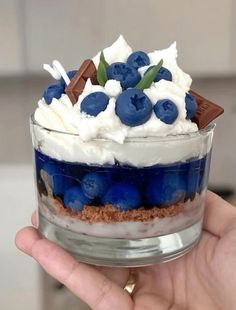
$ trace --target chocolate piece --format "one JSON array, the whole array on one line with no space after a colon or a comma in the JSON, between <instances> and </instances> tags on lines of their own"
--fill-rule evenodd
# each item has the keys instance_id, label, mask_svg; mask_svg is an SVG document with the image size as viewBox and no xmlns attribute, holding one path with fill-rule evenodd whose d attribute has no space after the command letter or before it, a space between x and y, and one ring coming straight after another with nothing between
<instances>
[{"instance_id":1,"label":"chocolate piece","mask_svg":"<svg viewBox=\"0 0 236 310\"><path fill-rule=\"evenodd\" d=\"M65 208L61 202L57 199L54 199L54 204L55 212L63 216L68 216L73 218L77 218L90 224L99 222L112 223L127 221L136 222L147 222L152 220L157 217L160 218L173 217L184 211L184 206L182 202L178 203L165 207L160 208L158 207L154 207L148 210L143 207L136 209L129 210L125 211L119 211L111 205L99 206L85 206L82 211L77 212L70 209Z\"/></svg>"},{"instance_id":2,"label":"chocolate piece","mask_svg":"<svg viewBox=\"0 0 236 310\"><path fill-rule=\"evenodd\" d=\"M82 92L84 88L86 82L89 77L91 79L92 84L97 84L96 73L96 68L92 60L88 59L82 63L82 64L75 75L74 76L69 84L65 89L65 91L68 96L74 105L77 101L79 96Z\"/></svg>"},{"instance_id":3,"label":"chocolate piece","mask_svg":"<svg viewBox=\"0 0 236 310\"><path fill-rule=\"evenodd\" d=\"M70 84L66 87L65 91L68 96L73 104L75 104L77 101L79 96L82 92L85 86L86 80L85 81L81 75L78 79L73 80L74 78L71 80Z\"/></svg>"},{"instance_id":4,"label":"chocolate piece","mask_svg":"<svg viewBox=\"0 0 236 310\"><path fill-rule=\"evenodd\" d=\"M216 104L208 100L195 92L191 90L190 93L193 97L194 96L197 102L198 107L195 115L191 120L197 124L199 129L205 128L207 125L224 112L224 109Z\"/></svg>"}]
</instances>

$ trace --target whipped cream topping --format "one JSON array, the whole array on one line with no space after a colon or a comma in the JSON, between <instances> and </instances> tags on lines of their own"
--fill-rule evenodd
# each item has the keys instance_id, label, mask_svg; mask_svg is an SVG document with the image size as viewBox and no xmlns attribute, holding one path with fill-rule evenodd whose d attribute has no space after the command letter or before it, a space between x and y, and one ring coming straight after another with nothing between
<instances>
[{"instance_id":1,"label":"whipped cream topping","mask_svg":"<svg viewBox=\"0 0 236 310\"><path fill-rule=\"evenodd\" d=\"M169 48L161 50L157 50L148 54L150 60L150 64L149 66L145 66L140 68L139 71L142 76L148 68L149 67L155 65L162 59L163 61L163 67L167 68L172 74L172 81L186 92L188 92L190 88L192 81L191 77L187 74L181 70L177 64L177 54L176 42L174 42Z\"/></svg>"},{"instance_id":2,"label":"whipped cream topping","mask_svg":"<svg viewBox=\"0 0 236 310\"><path fill-rule=\"evenodd\" d=\"M110 84L109 92L106 84L105 87L97 85L93 85L89 79L86 83L84 91L80 96L78 101L73 107L67 95L62 95L61 99L54 99L50 105L46 104L43 99L39 101L39 107L35 113L35 120L44 127L56 130L75 134L79 134L83 141L88 141L97 138L104 138L112 140L118 143L123 143L126 137L139 137L162 136L182 134L198 131L197 125L190 120L186 120L185 97L185 91L172 82L162 80L154 84L149 89L145 89L144 92L149 98L154 105L159 99L169 99L176 103L179 112L177 120L172 124L167 124L163 122L153 113L148 121L142 125L133 127L127 126L121 122L115 111L115 105L116 97L120 94L121 90L120 83L113 80L106 82ZM114 95L110 99L106 110L99 113L96 117L90 116L80 111L80 107L81 103L86 96L96 91Z\"/></svg>"},{"instance_id":3,"label":"whipped cream topping","mask_svg":"<svg viewBox=\"0 0 236 310\"><path fill-rule=\"evenodd\" d=\"M109 64L116 62L126 62L129 56L132 52L132 49L128 44L122 35L120 35L116 41L109 47L105 48L103 51L106 62ZM101 51L92 59L97 69L99 63Z\"/></svg>"},{"instance_id":4,"label":"whipped cream topping","mask_svg":"<svg viewBox=\"0 0 236 310\"><path fill-rule=\"evenodd\" d=\"M150 60L150 65L139 68L139 71L142 77L147 69L151 66L158 64L161 59L163 60L163 66L169 70L172 74L173 82L178 85L187 92L189 91L192 81L191 77L187 74L182 71L177 64L177 58L178 54L176 45L175 41L169 48L161 50L156 50L147 54ZM129 56L133 51L121 34L118 39L109 47L105 48L103 51L105 58L108 64L115 62L126 62ZM97 69L98 67L101 52L100 52L92 59Z\"/></svg>"},{"instance_id":5,"label":"whipped cream topping","mask_svg":"<svg viewBox=\"0 0 236 310\"><path fill-rule=\"evenodd\" d=\"M127 126L121 122L115 111L115 105L116 99L122 91L120 82L113 80L108 80L104 87L97 85L93 85L88 78L85 87L76 104L73 106L67 95L63 94L59 99L53 99L51 104L48 105L43 98L38 103L38 107L35 112L34 117L37 123L46 128L77 135L77 141L80 140L80 145L83 149L82 153L76 149L74 139L69 135L63 135L63 140L53 136L58 134L51 133L43 138L43 131L40 132L40 145L45 153L56 158L73 161L80 161L88 163L108 163L112 164L117 160L127 160L127 149L124 142L126 138L145 137L164 137L170 135L176 135L190 133L198 131L197 125L190 120L186 120L185 97L187 91L188 93L192 81L189 75L185 73L178 67L176 59L177 55L176 43L173 43L169 48L152 52L148 54L151 65L139 68L140 75L143 75L149 66L155 65L163 58L163 66L167 68L172 74L172 81L162 80L152 84L150 88L144 90L144 92L149 98L153 105L160 99L170 99L175 103L178 109L178 116L173 124L167 124L158 119L153 112L149 120L142 125L133 127ZM83 99L89 94L98 91L103 92L109 96L109 102L106 109L100 113L95 117L80 111L80 106ZM186 148L182 150L181 154L177 153L171 157L162 154L155 156L153 149L153 158L144 158L139 153L138 157L132 150L132 158L128 160L135 165L147 165L165 161L170 162L184 158L198 155L199 149L193 147L191 152L189 151L184 155ZM127 43L121 35L110 47L104 49L104 54L106 61L110 64L118 61L125 62L132 51L131 47ZM108 143L113 141L120 145L115 147L113 142L113 151L106 148L101 151L99 144L92 141L97 138L108 139ZM92 60L97 68L100 58L100 52Z\"/></svg>"}]
</instances>

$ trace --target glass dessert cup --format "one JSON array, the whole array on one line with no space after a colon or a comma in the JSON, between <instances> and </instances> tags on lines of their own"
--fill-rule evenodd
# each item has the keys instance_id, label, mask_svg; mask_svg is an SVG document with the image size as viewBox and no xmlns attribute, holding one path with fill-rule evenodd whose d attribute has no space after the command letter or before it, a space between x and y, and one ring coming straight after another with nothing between
<instances>
[{"instance_id":1,"label":"glass dessert cup","mask_svg":"<svg viewBox=\"0 0 236 310\"><path fill-rule=\"evenodd\" d=\"M38 201L39 230L44 237L58 244L79 260L91 264L109 266L139 266L168 261L186 253L196 244L201 236L205 194L207 189L210 163L214 124L209 125L204 129L194 133L175 136L139 138L127 138L123 144L104 139L99 139L83 142L78 135L51 130L41 126L31 117L31 130L35 159L35 173Z\"/></svg>"}]
</instances>

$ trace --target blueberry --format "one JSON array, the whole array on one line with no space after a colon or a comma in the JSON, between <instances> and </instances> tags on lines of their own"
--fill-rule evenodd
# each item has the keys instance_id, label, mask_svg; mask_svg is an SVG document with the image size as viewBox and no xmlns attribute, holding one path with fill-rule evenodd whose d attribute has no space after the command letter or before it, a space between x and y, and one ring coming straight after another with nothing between
<instances>
[{"instance_id":1,"label":"blueberry","mask_svg":"<svg viewBox=\"0 0 236 310\"><path fill-rule=\"evenodd\" d=\"M133 186L129 184L119 182L121 183L116 183L112 185L103 198L102 201L105 204L110 204L112 205L119 210L122 211L139 208L141 200L140 195L137 189Z\"/></svg>"},{"instance_id":2,"label":"blueberry","mask_svg":"<svg viewBox=\"0 0 236 310\"><path fill-rule=\"evenodd\" d=\"M53 84L49 86L44 90L43 96L47 104L51 104L53 98L59 99L64 92L64 87L63 87L59 84Z\"/></svg>"},{"instance_id":3,"label":"blueberry","mask_svg":"<svg viewBox=\"0 0 236 310\"><path fill-rule=\"evenodd\" d=\"M148 56L145 52L141 51L137 51L135 52L134 52L129 56L127 60L127 64L137 69L141 67L146 66L150 64L150 61Z\"/></svg>"},{"instance_id":4,"label":"blueberry","mask_svg":"<svg viewBox=\"0 0 236 310\"><path fill-rule=\"evenodd\" d=\"M54 195L57 196L63 196L65 191L70 187L71 187L77 184L77 180L72 177L65 175L62 172L56 165L50 163L46 163L43 167L42 169L51 177L52 185L52 190Z\"/></svg>"},{"instance_id":5,"label":"blueberry","mask_svg":"<svg viewBox=\"0 0 236 310\"><path fill-rule=\"evenodd\" d=\"M186 188L184 179L182 175L172 172L174 173L166 173L155 176L149 183L146 189L146 198L148 202L151 206L155 206L168 205L173 204L184 199L186 194Z\"/></svg>"},{"instance_id":6,"label":"blueberry","mask_svg":"<svg viewBox=\"0 0 236 310\"><path fill-rule=\"evenodd\" d=\"M142 124L146 122L150 118L152 111L152 104L148 97L141 90L135 89L128 89L119 95L116 101L116 106L115 110L122 123L123 123L128 126L134 127Z\"/></svg>"},{"instance_id":7,"label":"blueberry","mask_svg":"<svg viewBox=\"0 0 236 310\"><path fill-rule=\"evenodd\" d=\"M84 176L82 180L81 186L84 193L86 197L93 199L97 198L101 198L106 192L108 187L108 182L107 178L99 173L97 173L93 172L95 173L89 173Z\"/></svg>"},{"instance_id":8,"label":"blueberry","mask_svg":"<svg viewBox=\"0 0 236 310\"><path fill-rule=\"evenodd\" d=\"M137 85L141 78L141 77L138 71L133 67L128 65L128 64L120 62L118 62L111 64L107 69L107 73L108 79L113 79L119 81L120 81L122 88L125 89L131 87L133 87Z\"/></svg>"},{"instance_id":9,"label":"blueberry","mask_svg":"<svg viewBox=\"0 0 236 310\"><path fill-rule=\"evenodd\" d=\"M161 67L157 73L154 79L154 82L158 82L163 79L168 81L172 81L172 75L170 71L164 67ZM155 66L151 66L146 70L145 74L151 69Z\"/></svg>"},{"instance_id":10,"label":"blueberry","mask_svg":"<svg viewBox=\"0 0 236 310\"><path fill-rule=\"evenodd\" d=\"M70 70L72 71L68 71L67 74L70 80L72 79L77 72L77 70ZM60 85L64 88L66 87L66 84L63 78L62 77L59 81Z\"/></svg>"},{"instance_id":11,"label":"blueberry","mask_svg":"<svg viewBox=\"0 0 236 310\"><path fill-rule=\"evenodd\" d=\"M75 211L80 211L83 209L84 205L90 204L91 202L91 200L87 197L84 194L80 186L75 186L70 188L65 192L64 199L64 205L69 208L70 208Z\"/></svg>"},{"instance_id":12,"label":"blueberry","mask_svg":"<svg viewBox=\"0 0 236 310\"><path fill-rule=\"evenodd\" d=\"M187 93L186 92L185 101L186 115L186 119L191 119L195 115L197 108L197 103L195 98L191 95Z\"/></svg>"},{"instance_id":13,"label":"blueberry","mask_svg":"<svg viewBox=\"0 0 236 310\"><path fill-rule=\"evenodd\" d=\"M87 114L92 116L96 116L101 112L105 110L108 104L109 100L109 98L105 93L101 92L93 92L84 98L81 103L81 112L85 112Z\"/></svg>"},{"instance_id":14,"label":"blueberry","mask_svg":"<svg viewBox=\"0 0 236 310\"><path fill-rule=\"evenodd\" d=\"M153 107L156 116L163 122L167 124L171 124L174 123L174 122L178 116L178 111L177 107L175 103L168 99L164 99L157 101L158 102L154 105L154 109Z\"/></svg>"}]
</instances>

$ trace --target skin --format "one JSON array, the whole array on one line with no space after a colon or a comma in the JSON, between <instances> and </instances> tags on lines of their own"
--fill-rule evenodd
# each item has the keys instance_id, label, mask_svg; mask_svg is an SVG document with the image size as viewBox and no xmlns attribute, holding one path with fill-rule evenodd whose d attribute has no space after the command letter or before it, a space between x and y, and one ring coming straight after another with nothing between
<instances>
[{"instance_id":1,"label":"skin","mask_svg":"<svg viewBox=\"0 0 236 310\"><path fill-rule=\"evenodd\" d=\"M127 281L130 269L126 268L115 268L95 267L78 262L58 246L47 240L43 240L35 227L26 227L19 231L16 236L16 245L20 250L34 258L48 273L66 286L77 296L86 302L93 309L100 310L132 310L153 310L199 309L204 310L218 309L229 310L236 309L236 209L231 205L212 192L208 192L206 199L204 230L200 242L191 252L177 259L167 263L133 269L137 283L134 290L130 296L123 288ZM35 215L31 222L35 225Z\"/></svg>"}]
</instances>

